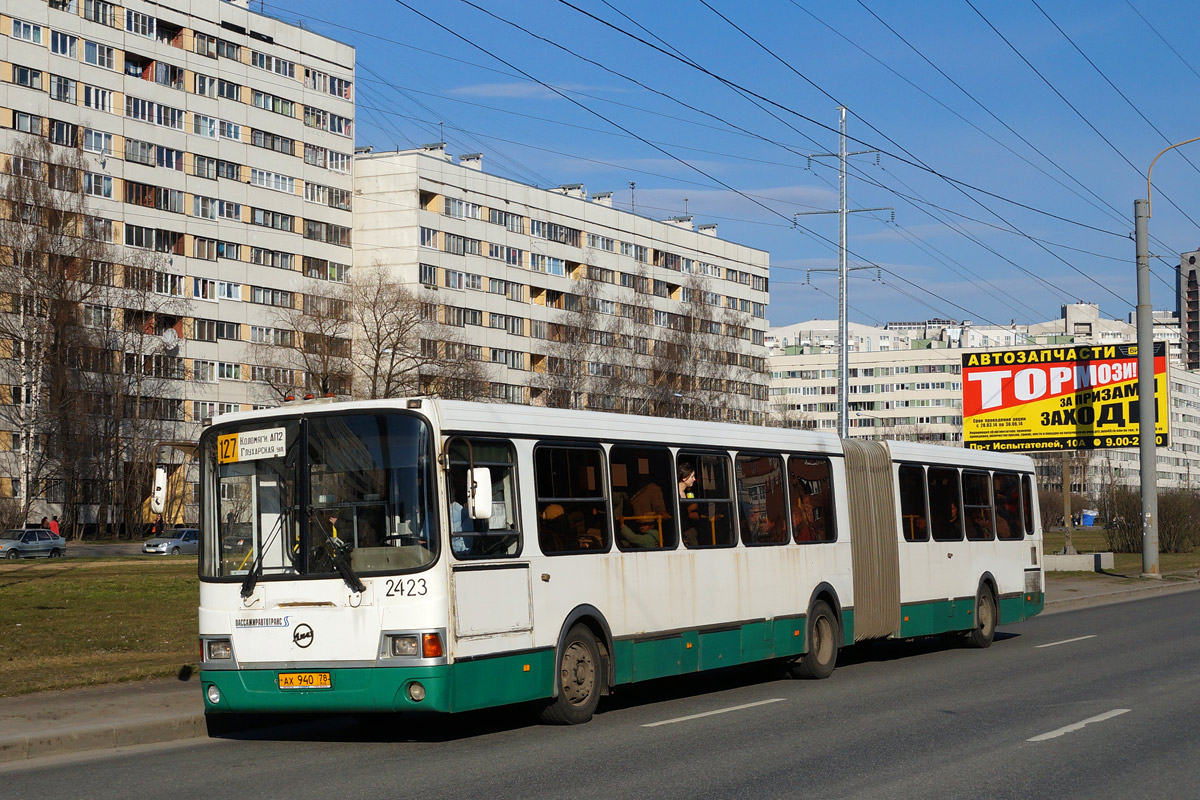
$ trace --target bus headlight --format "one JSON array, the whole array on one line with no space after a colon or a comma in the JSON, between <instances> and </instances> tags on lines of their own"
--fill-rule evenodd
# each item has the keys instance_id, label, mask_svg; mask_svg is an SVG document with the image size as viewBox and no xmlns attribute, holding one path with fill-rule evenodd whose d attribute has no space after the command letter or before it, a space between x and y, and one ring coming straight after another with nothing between
<instances>
[{"instance_id":1,"label":"bus headlight","mask_svg":"<svg viewBox=\"0 0 1200 800\"><path fill-rule=\"evenodd\" d=\"M390 656L417 656L419 653L417 635L389 636L391 642L390 651Z\"/></svg>"},{"instance_id":2,"label":"bus headlight","mask_svg":"<svg viewBox=\"0 0 1200 800\"><path fill-rule=\"evenodd\" d=\"M408 694L410 699L415 702L420 702L426 697L426 691L424 686L418 682L409 683Z\"/></svg>"},{"instance_id":3,"label":"bus headlight","mask_svg":"<svg viewBox=\"0 0 1200 800\"><path fill-rule=\"evenodd\" d=\"M210 684L207 689L206 692L209 702L215 705L220 703L221 695L220 691L216 685Z\"/></svg>"},{"instance_id":4,"label":"bus headlight","mask_svg":"<svg viewBox=\"0 0 1200 800\"><path fill-rule=\"evenodd\" d=\"M227 660L232 658L231 644L231 640L208 640L206 656L207 660Z\"/></svg>"}]
</instances>

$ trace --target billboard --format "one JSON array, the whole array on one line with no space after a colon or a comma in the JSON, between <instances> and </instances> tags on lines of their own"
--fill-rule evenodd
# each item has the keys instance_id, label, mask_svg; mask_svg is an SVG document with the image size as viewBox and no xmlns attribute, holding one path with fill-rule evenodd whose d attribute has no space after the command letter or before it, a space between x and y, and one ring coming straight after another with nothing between
<instances>
[{"instance_id":1,"label":"billboard","mask_svg":"<svg viewBox=\"0 0 1200 800\"><path fill-rule=\"evenodd\" d=\"M1034 452L1074 449L1137 447L1139 414L1137 344L1070 346L971 353L962 356L964 446L975 449ZM1156 418L1156 445L1168 445L1167 366L1165 342L1154 343Z\"/></svg>"}]
</instances>

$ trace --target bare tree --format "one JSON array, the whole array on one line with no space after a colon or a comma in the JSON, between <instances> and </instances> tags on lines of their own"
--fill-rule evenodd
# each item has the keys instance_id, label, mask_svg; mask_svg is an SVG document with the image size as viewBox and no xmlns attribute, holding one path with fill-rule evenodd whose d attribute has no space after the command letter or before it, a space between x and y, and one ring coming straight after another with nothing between
<instances>
[{"instance_id":1,"label":"bare tree","mask_svg":"<svg viewBox=\"0 0 1200 800\"><path fill-rule=\"evenodd\" d=\"M678 289L680 300L677 310L666 314L666 332L653 345L651 363L650 405L658 415L695 419L731 419L749 408L756 366L752 356L731 349L731 338L749 338L748 315L715 305L715 295L707 292L705 282L698 275L687 275Z\"/></svg>"},{"instance_id":2,"label":"bare tree","mask_svg":"<svg viewBox=\"0 0 1200 800\"><path fill-rule=\"evenodd\" d=\"M15 472L22 488L21 513L28 515L37 496L50 484L74 476L63 473L65 460L73 457L72 438L79 425L79 357L88 345L84 322L91 315L105 316L105 310L93 304L96 286L92 279L93 265L112 262L109 225L90 216L84 188L86 163L78 149L53 146L46 139L18 139L0 182L0 336L11 348L0 366L12 394L10 403L0 405L0 422L21 441Z\"/></svg>"},{"instance_id":3,"label":"bare tree","mask_svg":"<svg viewBox=\"0 0 1200 800\"><path fill-rule=\"evenodd\" d=\"M486 395L486 371L471 347L451 327L438 322L432 298L418 295L386 268L378 263L354 272L349 287L350 311L354 331L353 364L355 397L370 399L428 394L459 399L472 399Z\"/></svg>"},{"instance_id":4,"label":"bare tree","mask_svg":"<svg viewBox=\"0 0 1200 800\"><path fill-rule=\"evenodd\" d=\"M262 380L270 394L277 400L294 394L299 386L317 396L350 395L352 378L352 340L353 324L349 289L344 285L336 285L321 295L288 292L274 318L277 336L272 342L258 342L251 352L260 373L256 377Z\"/></svg>"},{"instance_id":5,"label":"bare tree","mask_svg":"<svg viewBox=\"0 0 1200 800\"><path fill-rule=\"evenodd\" d=\"M104 329L91 327L93 364L81 377L82 393L92 406L80 453L91 453L94 464L88 465L89 475L104 475L98 490L70 498L70 502L95 504L97 523L122 522L130 535L140 534L140 523L148 522L144 508L151 489L155 445L158 441L185 439L183 428L183 381L186 377L181 349L185 308L183 297L184 276L170 272L168 259L159 253L127 252L121 273L102 285L98 279L98 299L114 309L113 325ZM95 483L80 479L75 485L77 491Z\"/></svg>"}]
</instances>

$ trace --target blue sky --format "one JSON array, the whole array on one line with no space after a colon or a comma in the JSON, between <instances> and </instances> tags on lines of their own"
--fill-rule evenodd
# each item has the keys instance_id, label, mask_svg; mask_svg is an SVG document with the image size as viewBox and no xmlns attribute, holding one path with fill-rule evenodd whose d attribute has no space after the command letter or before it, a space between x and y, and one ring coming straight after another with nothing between
<instances>
[{"instance_id":1,"label":"blue sky","mask_svg":"<svg viewBox=\"0 0 1200 800\"><path fill-rule=\"evenodd\" d=\"M720 237L771 251L771 324L836 317L837 276L822 270L836 266L837 215L792 216L837 207L836 159L808 159L808 154L837 152L837 103L848 107L849 150L883 150L851 159L850 207L895 207L894 212L853 213L849 223L850 264L880 267L854 271L849 282L850 319L869 324L940 317L987 323L1034 322L1057 317L1064 302L1095 302L1105 316L1125 319L1136 307L1132 200L1146 195L1145 169L1167 144L1200 135L1200 117L1191 103L1200 93L1200 55L1190 46L1200 28L1200 4L1145 0L955 0L897 3L861 0L566 0L442 0L359 0L349 3L292 0L263 10L357 47L357 144L405 148L445 139L452 154L483 152L486 171L546 187L580 182L592 193L614 191L614 205L659 218L689 213L697 224L718 222ZM1151 239L1153 304L1157 309L1175 308L1174 269L1179 253L1200 247L1200 147L1200 141L1165 155L1156 165Z\"/></svg>"}]
</instances>

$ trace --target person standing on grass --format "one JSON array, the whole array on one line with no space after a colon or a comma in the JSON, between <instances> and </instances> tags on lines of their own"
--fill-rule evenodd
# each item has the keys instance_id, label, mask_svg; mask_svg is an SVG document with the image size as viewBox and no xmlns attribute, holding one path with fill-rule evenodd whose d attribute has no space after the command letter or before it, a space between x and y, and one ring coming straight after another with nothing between
<instances>
[{"instance_id":1,"label":"person standing on grass","mask_svg":"<svg viewBox=\"0 0 1200 800\"><path fill-rule=\"evenodd\" d=\"M49 526L48 521L48 517L43 516L40 522L39 527L43 529L48 529Z\"/></svg>"},{"instance_id":2,"label":"person standing on grass","mask_svg":"<svg viewBox=\"0 0 1200 800\"><path fill-rule=\"evenodd\" d=\"M61 536L60 531L58 519L56 514L48 524L49 530L57 536Z\"/></svg>"}]
</instances>

